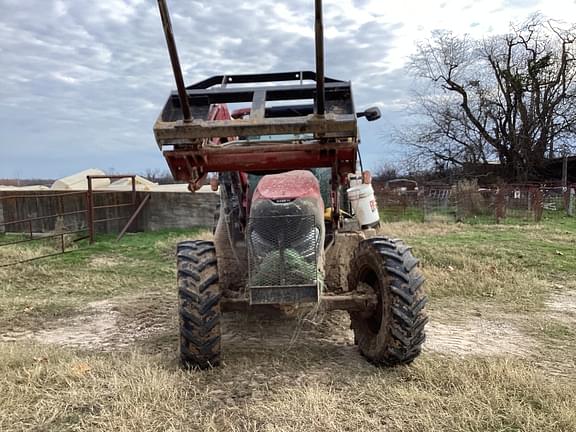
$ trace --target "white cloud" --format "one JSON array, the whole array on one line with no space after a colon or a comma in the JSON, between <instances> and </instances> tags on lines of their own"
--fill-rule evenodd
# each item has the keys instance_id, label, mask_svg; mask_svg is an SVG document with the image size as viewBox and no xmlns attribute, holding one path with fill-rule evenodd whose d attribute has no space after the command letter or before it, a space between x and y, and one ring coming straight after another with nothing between
<instances>
[{"instance_id":1,"label":"white cloud","mask_svg":"<svg viewBox=\"0 0 576 432\"><path fill-rule=\"evenodd\" d=\"M100 1L94 2L96 6L96 10L103 14L103 18L121 23L122 24L127 24L137 11L137 7L143 3L142 1L128 0L107 0L105 1Z\"/></svg>"},{"instance_id":2,"label":"white cloud","mask_svg":"<svg viewBox=\"0 0 576 432\"><path fill-rule=\"evenodd\" d=\"M53 5L54 12L57 17L61 17L65 15L68 11L68 9L64 1L60 0L56 0Z\"/></svg>"},{"instance_id":3,"label":"white cloud","mask_svg":"<svg viewBox=\"0 0 576 432\"><path fill-rule=\"evenodd\" d=\"M113 166L120 171L142 171L148 167L164 167L164 162L154 143L151 127L173 84L170 67L155 0L0 0L0 69L3 81L0 87L0 177L12 176L16 169L24 175L60 176L92 163L106 168ZM357 107L380 103L384 116L381 122L361 123L364 149L369 158L387 157L380 143L385 129L402 121L402 110L409 100L409 90L415 84L402 68L416 41L427 36L432 29L445 28L475 36L507 30L509 22L522 20L537 10L555 18L576 16L576 4L571 0L542 1L538 0L442 0L387 2L380 0L325 0L326 61L328 76L353 80ZM191 83L216 74L313 69L313 2L309 0L272 1L266 0L193 0L183 1L169 0L174 28L187 83Z\"/></svg>"},{"instance_id":4,"label":"white cloud","mask_svg":"<svg viewBox=\"0 0 576 432\"><path fill-rule=\"evenodd\" d=\"M68 84L77 84L79 83L79 79L75 78L72 77L59 72L52 73L52 77L57 80L64 82Z\"/></svg>"}]
</instances>

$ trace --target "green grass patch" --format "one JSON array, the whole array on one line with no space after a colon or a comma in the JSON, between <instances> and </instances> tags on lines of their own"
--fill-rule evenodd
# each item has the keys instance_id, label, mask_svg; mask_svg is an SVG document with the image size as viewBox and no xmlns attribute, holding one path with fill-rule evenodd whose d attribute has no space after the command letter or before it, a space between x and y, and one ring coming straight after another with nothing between
<instances>
[{"instance_id":1,"label":"green grass patch","mask_svg":"<svg viewBox=\"0 0 576 432\"><path fill-rule=\"evenodd\" d=\"M488 258L498 261L505 266L513 266L517 269L532 270L549 272L561 272L569 274L576 274L576 228L572 232L572 227L566 226L566 231L562 232L555 228L556 224L545 226L472 226L464 231L445 235L440 239L425 237L413 239L413 243L423 247L433 252L429 254L427 262L440 265L446 265L449 261L454 262L451 251L467 251L466 255L480 260ZM440 244L448 253L442 254L439 249Z\"/></svg>"},{"instance_id":2,"label":"green grass patch","mask_svg":"<svg viewBox=\"0 0 576 432\"><path fill-rule=\"evenodd\" d=\"M31 262L0 269L0 322L15 328L29 324L36 326L42 319L49 320L69 315L72 310L84 307L89 302L132 293L139 293L157 290L173 290L175 274L175 252L176 242L183 238L193 238L199 236L200 230L183 230L130 234L119 242L112 236L99 236L94 244L90 245L85 240L72 245L73 250L64 254ZM15 246L5 246L3 259L13 260L30 258L52 252L48 246L33 242Z\"/></svg>"},{"instance_id":3,"label":"green grass patch","mask_svg":"<svg viewBox=\"0 0 576 432\"><path fill-rule=\"evenodd\" d=\"M541 224L520 225L420 224L403 223L389 224L384 227L386 234L404 238L414 249L428 278L428 289L433 303L456 298L471 300L510 312L525 312L541 310L554 285L562 281L576 279L576 225L571 218L545 220Z\"/></svg>"},{"instance_id":4,"label":"green grass patch","mask_svg":"<svg viewBox=\"0 0 576 432\"><path fill-rule=\"evenodd\" d=\"M402 207L386 207L379 210L380 216L381 221L385 223L393 222L406 221L423 222L425 217L424 211L420 208L412 207L400 208Z\"/></svg>"}]
</instances>

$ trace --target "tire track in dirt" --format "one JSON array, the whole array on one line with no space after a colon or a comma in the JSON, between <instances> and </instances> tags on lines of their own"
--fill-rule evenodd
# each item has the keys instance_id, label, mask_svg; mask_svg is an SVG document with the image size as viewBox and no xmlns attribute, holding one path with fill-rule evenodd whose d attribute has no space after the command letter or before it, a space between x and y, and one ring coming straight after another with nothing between
<instances>
[{"instance_id":1,"label":"tire track in dirt","mask_svg":"<svg viewBox=\"0 0 576 432\"><path fill-rule=\"evenodd\" d=\"M124 351L137 346L148 352L175 351L177 345L178 323L176 298L165 293L150 293L134 298L118 298L90 303L86 309L78 316L53 322L51 328L34 333L14 335L11 340L27 338L41 342L90 350L115 351ZM285 313L275 310L244 313L230 313L223 316L223 341L226 352L244 353L275 350L284 351L331 347L331 351L338 350L349 356L351 349L357 352L348 316L345 312L334 312L327 314L296 311ZM491 321L475 318L458 324L446 324L432 320L427 327L427 340L424 346L425 350L454 355L499 355L528 356L535 343L509 323Z\"/></svg>"},{"instance_id":2,"label":"tire track in dirt","mask_svg":"<svg viewBox=\"0 0 576 432\"><path fill-rule=\"evenodd\" d=\"M480 355L489 356L506 355L523 357L529 355L534 344L533 340L527 336L522 334L519 330L509 323L491 321L474 318L458 324L448 324L432 321L427 325L427 340L424 346L426 350L448 354L465 355Z\"/></svg>"},{"instance_id":3,"label":"tire track in dirt","mask_svg":"<svg viewBox=\"0 0 576 432\"><path fill-rule=\"evenodd\" d=\"M563 290L552 295L545 304L551 313L550 315L554 318L564 322L571 323L576 322L576 291L570 290Z\"/></svg>"},{"instance_id":4,"label":"tire track in dirt","mask_svg":"<svg viewBox=\"0 0 576 432\"><path fill-rule=\"evenodd\" d=\"M39 342L90 350L111 351L124 351L136 345L147 351L175 350L178 331L177 299L164 293L150 293L134 298L117 298L89 303L86 308L76 316L47 323L50 328L36 332L29 331L3 337L4 340L32 339ZM285 350L298 349L308 345L324 345L353 346L353 336L346 313L316 314L298 312L284 313L277 310L268 310L246 313L230 313L223 315L223 341L227 347L241 351L251 351L260 349L265 345L267 349L280 349Z\"/></svg>"},{"instance_id":5,"label":"tire track in dirt","mask_svg":"<svg viewBox=\"0 0 576 432\"><path fill-rule=\"evenodd\" d=\"M53 328L40 331L32 335L33 339L40 342L75 347L83 349L94 349L106 351L124 350L133 345L137 342L162 333L170 332L175 328L172 322L176 312L176 308L171 299L158 293L150 294L128 299L122 298L100 301L89 303L83 313L70 319L59 320L53 323Z\"/></svg>"}]
</instances>

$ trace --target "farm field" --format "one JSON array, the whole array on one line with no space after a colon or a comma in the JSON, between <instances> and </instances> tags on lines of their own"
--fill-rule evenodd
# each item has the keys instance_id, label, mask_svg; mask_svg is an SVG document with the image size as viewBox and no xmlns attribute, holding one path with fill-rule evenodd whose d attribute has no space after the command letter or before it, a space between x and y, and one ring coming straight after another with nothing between
<instances>
[{"instance_id":1,"label":"farm field","mask_svg":"<svg viewBox=\"0 0 576 432\"><path fill-rule=\"evenodd\" d=\"M396 222L383 225L382 234L403 238L413 247L428 281L430 323L424 352L411 366L380 370L364 361L355 348L346 313L313 315L295 312L281 317L229 314L224 318L223 367L207 371L182 371L177 363L177 326L174 252L177 241L189 238L210 238L208 231L131 234L118 244L112 237L103 237L93 246L79 243L73 253L0 270L0 431L402 431L576 431L576 220L559 218L529 225L484 225ZM0 247L0 263L32 257L50 246Z\"/></svg>"}]
</instances>

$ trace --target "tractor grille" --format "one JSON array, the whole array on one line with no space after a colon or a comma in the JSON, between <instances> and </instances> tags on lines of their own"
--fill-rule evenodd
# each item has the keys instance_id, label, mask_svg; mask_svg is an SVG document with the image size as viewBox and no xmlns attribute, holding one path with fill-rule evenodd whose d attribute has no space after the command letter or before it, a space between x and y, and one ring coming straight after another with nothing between
<instances>
[{"instance_id":1,"label":"tractor grille","mask_svg":"<svg viewBox=\"0 0 576 432\"><path fill-rule=\"evenodd\" d=\"M318 301L318 260L320 231L316 224L315 215L284 215L282 216L253 217L249 220L247 236L248 243L250 299L253 304L264 303L292 303L312 301Z\"/></svg>"}]
</instances>

